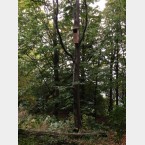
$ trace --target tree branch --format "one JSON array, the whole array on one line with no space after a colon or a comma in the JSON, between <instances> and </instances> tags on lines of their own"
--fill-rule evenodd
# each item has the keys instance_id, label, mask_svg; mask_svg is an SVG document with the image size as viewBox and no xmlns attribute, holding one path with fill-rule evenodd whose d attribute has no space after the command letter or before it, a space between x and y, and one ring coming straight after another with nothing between
<instances>
[{"instance_id":1,"label":"tree branch","mask_svg":"<svg viewBox=\"0 0 145 145\"><path fill-rule=\"evenodd\" d=\"M68 52L64 45L60 32L58 26L58 0L56 0L56 10L55 21L55 25L56 29L59 39L61 45L65 53L73 60L73 56Z\"/></svg>"}]
</instances>

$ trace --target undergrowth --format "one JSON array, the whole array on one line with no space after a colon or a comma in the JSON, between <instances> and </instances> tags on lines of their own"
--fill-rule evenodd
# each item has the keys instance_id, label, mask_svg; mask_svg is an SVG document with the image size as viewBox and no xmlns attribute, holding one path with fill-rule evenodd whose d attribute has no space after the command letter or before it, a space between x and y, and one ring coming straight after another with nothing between
<instances>
[{"instance_id":1,"label":"undergrowth","mask_svg":"<svg viewBox=\"0 0 145 145\"><path fill-rule=\"evenodd\" d=\"M93 137L88 136L79 138L72 138L67 136L61 135L63 136L55 136L57 137L51 136L35 136L33 135L26 137L20 135L19 138L19 145L117 145L119 144L114 142L116 134L116 132L112 131L109 127L104 125L105 124L97 124L94 120L94 118L86 115L84 115L82 116L83 124L83 128L79 131L82 132L89 132L102 131L100 130L107 132L107 137L102 137L96 138L95 136ZM25 110L23 108L19 108L19 112L18 116L19 118L18 123L18 127L22 129L32 130L43 131L50 131L67 133L73 132L73 124L74 124L73 120L73 116L71 113L69 116L67 119L68 120L60 120L55 117L56 116L44 115L34 115L30 114Z\"/></svg>"}]
</instances>

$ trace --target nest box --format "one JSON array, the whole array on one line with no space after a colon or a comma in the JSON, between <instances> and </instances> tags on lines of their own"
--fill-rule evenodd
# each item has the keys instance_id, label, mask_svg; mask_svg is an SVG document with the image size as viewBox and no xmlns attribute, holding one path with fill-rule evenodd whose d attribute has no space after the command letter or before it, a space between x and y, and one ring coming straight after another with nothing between
<instances>
[{"instance_id":1,"label":"nest box","mask_svg":"<svg viewBox=\"0 0 145 145\"><path fill-rule=\"evenodd\" d=\"M74 27L73 30L73 41L75 44L79 43L79 31L78 27Z\"/></svg>"}]
</instances>

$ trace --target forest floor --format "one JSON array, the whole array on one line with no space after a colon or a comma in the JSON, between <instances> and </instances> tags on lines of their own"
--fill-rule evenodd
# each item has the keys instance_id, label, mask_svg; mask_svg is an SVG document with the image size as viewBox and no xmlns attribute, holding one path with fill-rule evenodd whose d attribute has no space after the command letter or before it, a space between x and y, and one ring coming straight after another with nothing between
<instances>
[{"instance_id":1,"label":"forest floor","mask_svg":"<svg viewBox=\"0 0 145 145\"><path fill-rule=\"evenodd\" d=\"M78 138L63 136L65 135L59 136L57 136L53 135L55 136L47 135L48 136L43 135L38 136L33 134L33 135L26 136L20 135L19 136L19 145L126 145L126 142L125 135L122 140L118 143L115 141L115 137L113 132L109 132L108 136L106 137L87 137L83 138L85 137Z\"/></svg>"},{"instance_id":2,"label":"forest floor","mask_svg":"<svg viewBox=\"0 0 145 145\"><path fill-rule=\"evenodd\" d=\"M96 126L93 128L88 128L87 124L84 124L85 127L78 133L69 132L72 128L71 123L72 125L72 117L69 117L68 120L64 121L59 120L59 121L50 116L41 115L37 116L28 114L29 113L25 110L20 110L18 116L19 114L19 137L18 141L19 145L126 145L126 136L124 135L122 139L118 142L117 143L116 133L110 129L106 129L104 126L100 125ZM105 133L105 135L93 135L93 133L97 132L101 132L100 131ZM90 134L92 133L92 135L82 135L89 132ZM78 136L77 134L83 134ZM93 129L96 128L95 130Z\"/></svg>"}]
</instances>

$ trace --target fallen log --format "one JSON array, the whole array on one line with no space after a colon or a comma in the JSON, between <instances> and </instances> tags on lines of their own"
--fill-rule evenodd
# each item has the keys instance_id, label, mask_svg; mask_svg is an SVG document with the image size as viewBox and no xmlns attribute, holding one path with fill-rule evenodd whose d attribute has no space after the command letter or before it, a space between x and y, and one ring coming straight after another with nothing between
<instances>
[{"instance_id":1,"label":"fallen log","mask_svg":"<svg viewBox=\"0 0 145 145\"><path fill-rule=\"evenodd\" d=\"M30 130L18 129L18 134L21 135L27 135L25 136L31 135L42 136L43 135L58 136L63 136L61 135L70 136L78 137L87 136L92 136L103 137L107 137L107 134L104 132L97 131L99 132L85 133L80 132L78 133L68 133L60 132L48 131L44 131Z\"/></svg>"}]
</instances>

